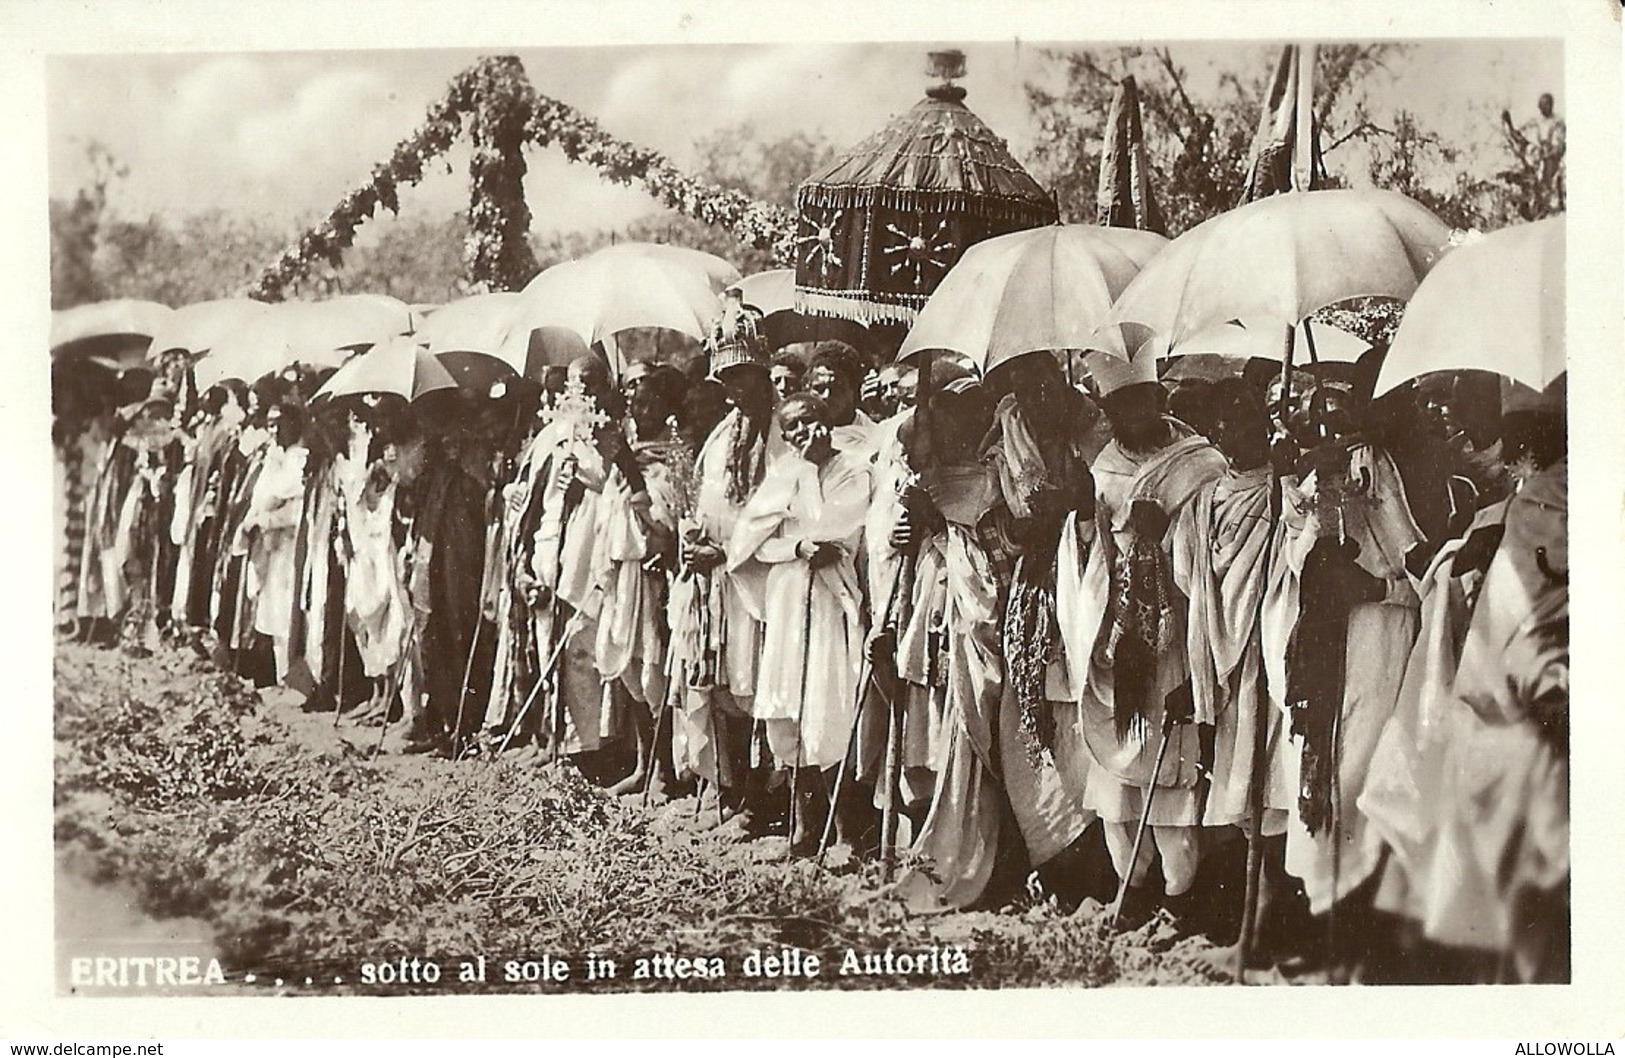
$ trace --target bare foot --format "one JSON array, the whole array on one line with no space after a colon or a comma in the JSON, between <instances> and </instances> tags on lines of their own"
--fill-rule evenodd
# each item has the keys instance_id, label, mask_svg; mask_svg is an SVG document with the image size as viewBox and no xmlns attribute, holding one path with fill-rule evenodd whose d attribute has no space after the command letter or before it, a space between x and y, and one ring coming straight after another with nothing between
<instances>
[{"instance_id":1,"label":"bare foot","mask_svg":"<svg viewBox=\"0 0 1625 1058\"><path fill-rule=\"evenodd\" d=\"M607 788L606 792L611 796L623 796L629 794L641 792L647 772L639 769L635 769L629 775Z\"/></svg>"}]
</instances>

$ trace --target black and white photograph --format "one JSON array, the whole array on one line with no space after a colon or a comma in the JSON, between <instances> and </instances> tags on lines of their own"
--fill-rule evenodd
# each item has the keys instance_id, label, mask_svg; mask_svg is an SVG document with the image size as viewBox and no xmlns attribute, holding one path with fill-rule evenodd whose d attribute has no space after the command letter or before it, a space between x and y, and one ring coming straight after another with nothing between
<instances>
[{"instance_id":1,"label":"black and white photograph","mask_svg":"<svg viewBox=\"0 0 1625 1058\"><path fill-rule=\"evenodd\" d=\"M1525 21L1451 22L1446 32L1237 20L1199 37L1165 4L1132 35L1050 16L1033 29L918 13L911 32L831 39L760 25L660 40L623 33L550 44L538 4L505 46L430 36L239 46L220 31L120 47L112 35L40 55L33 202L41 248L12 308L50 330L14 335L29 446L18 460L53 513L28 564L53 597L15 606L50 692L9 703L43 733L18 755L43 776L26 816L51 838L36 872L52 954L25 974L54 1003L388 996L379 1031L427 997L612 997L635 1019L640 994L914 994L1270 987L1279 1020L1303 992L1448 998L1588 983L1576 953L1591 914L1618 922L1617 822L1570 828L1594 788L1570 769L1571 744L1620 736L1618 718L1570 733L1570 447L1594 512L1590 601L1617 577L1619 496L1616 437L1589 448L1573 407L1618 399L1618 131L1588 120L1562 7L1544 34ZM1316 1026L1103 1024L1056 1031L1257 1036ZM1581 658L1593 713L1610 711L1607 649ZM1575 898L1576 877L1616 883L1611 907ZM1317 1027L1330 1037L1382 1030L1348 1022Z\"/></svg>"}]
</instances>

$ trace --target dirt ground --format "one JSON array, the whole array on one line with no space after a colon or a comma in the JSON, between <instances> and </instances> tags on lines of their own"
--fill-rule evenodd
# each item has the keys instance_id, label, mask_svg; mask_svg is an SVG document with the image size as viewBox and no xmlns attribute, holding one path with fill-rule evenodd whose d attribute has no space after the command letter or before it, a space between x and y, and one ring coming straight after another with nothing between
<instances>
[{"instance_id":1,"label":"dirt ground","mask_svg":"<svg viewBox=\"0 0 1625 1058\"><path fill-rule=\"evenodd\" d=\"M612 799L570 767L500 759L455 761L375 751L380 730L301 711L299 695L283 690L256 691L183 648L165 648L149 659L63 642L56 656L56 822L60 947L80 950L106 936L171 943L218 958L232 987L304 993L528 992L788 988L958 988L1231 983L1233 952L1200 935L1181 937L1163 917L1116 938L1104 936L1102 905L1087 899L1075 915L1033 890L998 910L917 915L873 862L790 860L781 837L746 840L733 823L717 826L714 799L689 795L645 806L637 794ZM773 955L796 976L767 976ZM813 953L821 959L817 975L804 975ZM483 965L484 980L455 980Z\"/></svg>"}]
</instances>

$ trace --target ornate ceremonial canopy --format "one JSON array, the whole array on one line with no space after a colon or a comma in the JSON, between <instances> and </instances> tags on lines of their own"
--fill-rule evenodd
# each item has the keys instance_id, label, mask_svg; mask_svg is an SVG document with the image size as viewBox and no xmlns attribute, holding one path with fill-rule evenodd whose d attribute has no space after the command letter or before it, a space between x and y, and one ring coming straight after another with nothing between
<instances>
[{"instance_id":1,"label":"ornate ceremonial canopy","mask_svg":"<svg viewBox=\"0 0 1625 1058\"><path fill-rule=\"evenodd\" d=\"M1055 200L1014 160L1005 142L964 105L965 90L950 81L964 72L961 52L932 53L932 73L945 79L923 100L802 184L797 193L798 228L795 249L796 309L801 312L841 317L863 322L910 322L943 277L969 246L989 237L1057 222Z\"/></svg>"}]
</instances>

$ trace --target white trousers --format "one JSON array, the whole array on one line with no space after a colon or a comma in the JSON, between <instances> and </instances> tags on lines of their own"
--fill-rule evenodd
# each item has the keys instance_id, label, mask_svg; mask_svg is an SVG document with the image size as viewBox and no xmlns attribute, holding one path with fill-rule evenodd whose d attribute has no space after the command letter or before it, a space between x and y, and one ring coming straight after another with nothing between
<instances>
[{"instance_id":1,"label":"white trousers","mask_svg":"<svg viewBox=\"0 0 1625 1058\"><path fill-rule=\"evenodd\" d=\"M1160 855L1166 895L1177 896L1187 892L1195 883L1200 856L1199 827L1153 826L1148 827L1150 840L1143 842L1138 860L1135 864L1131 884L1142 885L1153 861L1153 855ZM1126 877L1133 846L1137 822L1102 822L1107 848L1119 878Z\"/></svg>"}]
</instances>

